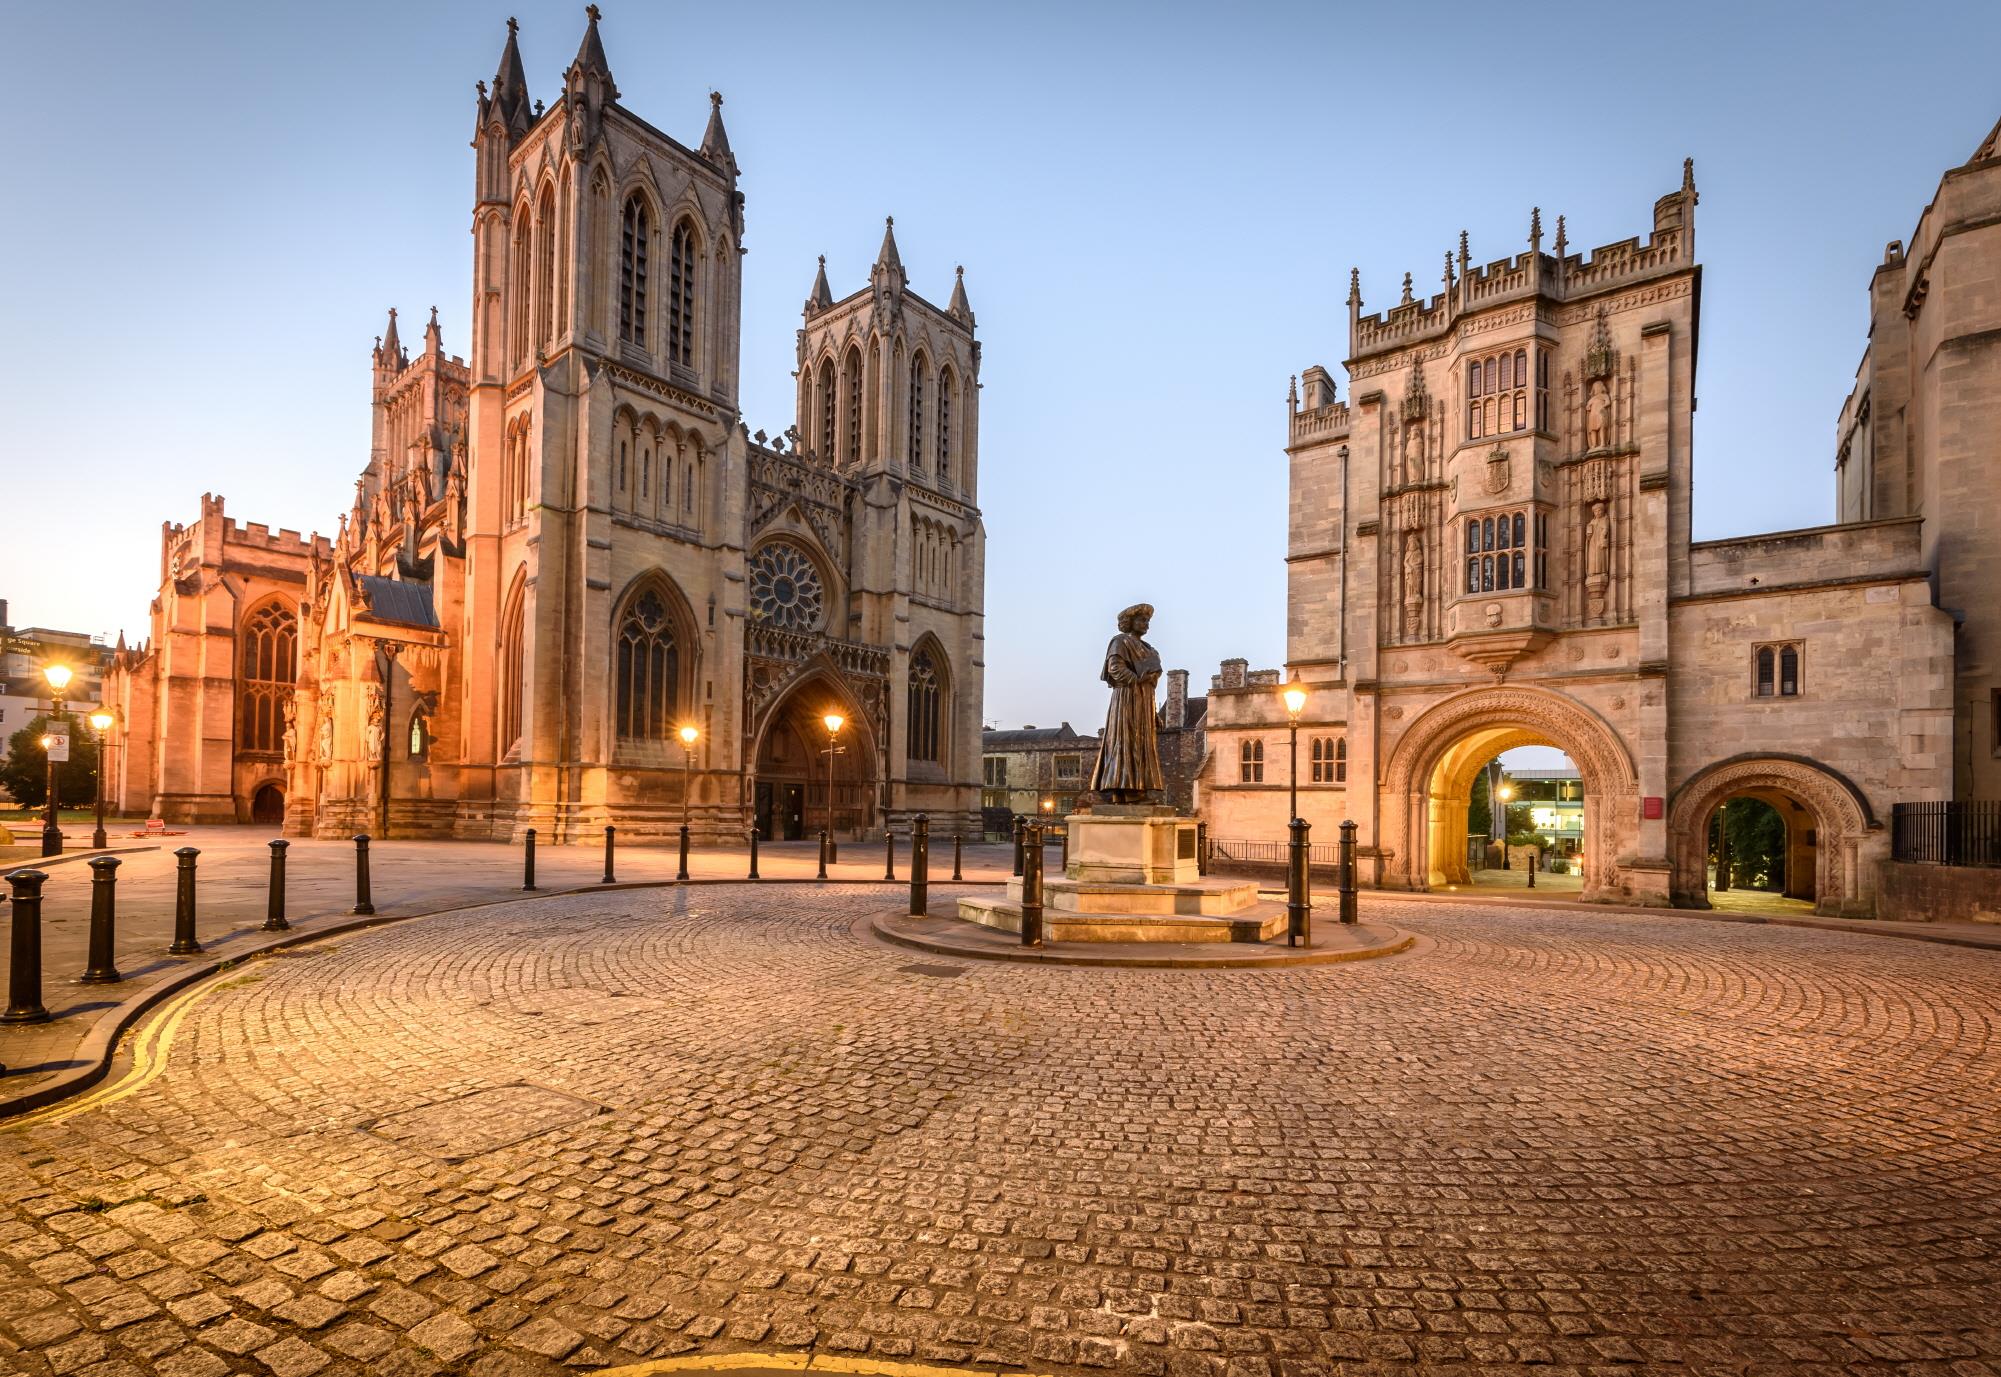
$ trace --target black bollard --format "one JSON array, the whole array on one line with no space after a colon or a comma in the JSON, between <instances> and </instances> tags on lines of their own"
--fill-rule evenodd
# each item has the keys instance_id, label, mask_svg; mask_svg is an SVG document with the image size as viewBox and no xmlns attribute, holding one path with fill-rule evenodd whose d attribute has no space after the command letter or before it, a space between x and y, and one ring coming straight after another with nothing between
<instances>
[{"instance_id":1,"label":"black bollard","mask_svg":"<svg viewBox=\"0 0 2001 1377\"><path fill-rule=\"evenodd\" d=\"M749 865L748 878L752 880L760 880L759 865L759 829L754 826L749 831Z\"/></svg>"},{"instance_id":2,"label":"black bollard","mask_svg":"<svg viewBox=\"0 0 2001 1377\"><path fill-rule=\"evenodd\" d=\"M80 976L81 983L115 983L123 978L115 966L116 872L120 863L116 857L105 856L92 859L88 864L92 872L92 896L86 970Z\"/></svg>"},{"instance_id":3,"label":"black bollard","mask_svg":"<svg viewBox=\"0 0 2001 1377\"><path fill-rule=\"evenodd\" d=\"M895 851L893 835L885 825L885 871L884 878L885 882L894 882L896 878L894 872L894 859Z\"/></svg>"},{"instance_id":4,"label":"black bollard","mask_svg":"<svg viewBox=\"0 0 2001 1377\"><path fill-rule=\"evenodd\" d=\"M351 912L358 915L373 915L376 911L372 901L371 892L369 838L366 834L357 834L353 839L356 849L356 901Z\"/></svg>"},{"instance_id":5,"label":"black bollard","mask_svg":"<svg viewBox=\"0 0 2001 1377\"><path fill-rule=\"evenodd\" d=\"M828 857L829 841L827 831L823 829L818 833L819 855L818 878L823 880L828 877Z\"/></svg>"},{"instance_id":6,"label":"black bollard","mask_svg":"<svg viewBox=\"0 0 2001 1377\"><path fill-rule=\"evenodd\" d=\"M1289 825L1291 834L1289 846L1287 914L1288 946L1293 946L1302 940L1310 947L1310 883L1308 867L1310 823L1295 817Z\"/></svg>"},{"instance_id":7,"label":"black bollard","mask_svg":"<svg viewBox=\"0 0 2001 1377\"><path fill-rule=\"evenodd\" d=\"M41 891L47 877L43 872L32 870L14 871L7 877L11 886L11 955L8 1005L0 1017L0 1024L39 1023L49 1021L50 1015L42 1001L41 958Z\"/></svg>"},{"instance_id":8,"label":"black bollard","mask_svg":"<svg viewBox=\"0 0 2001 1377\"><path fill-rule=\"evenodd\" d=\"M607 824L605 828L605 847L604 872L601 883L606 884L615 883L615 826Z\"/></svg>"},{"instance_id":9,"label":"black bollard","mask_svg":"<svg viewBox=\"0 0 2001 1377\"><path fill-rule=\"evenodd\" d=\"M1063 873L1067 875L1067 871L1070 842L1068 827L1066 822L1061 833L1061 840L1059 866Z\"/></svg>"},{"instance_id":10,"label":"black bollard","mask_svg":"<svg viewBox=\"0 0 2001 1377\"><path fill-rule=\"evenodd\" d=\"M679 856L676 880L687 880L689 876L689 860L690 834L688 826L684 824L679 828Z\"/></svg>"},{"instance_id":11,"label":"black bollard","mask_svg":"<svg viewBox=\"0 0 2001 1377\"><path fill-rule=\"evenodd\" d=\"M1339 915L1341 924L1352 925L1358 921L1355 858L1357 825L1352 819L1340 823Z\"/></svg>"},{"instance_id":12,"label":"black bollard","mask_svg":"<svg viewBox=\"0 0 2001 1377\"><path fill-rule=\"evenodd\" d=\"M1040 947L1043 943L1042 841L1037 827L1024 828L1025 849L1021 893L1021 941L1023 946Z\"/></svg>"},{"instance_id":13,"label":"black bollard","mask_svg":"<svg viewBox=\"0 0 2001 1377\"><path fill-rule=\"evenodd\" d=\"M174 939L168 950L170 955L198 954L203 950L196 938L196 860L200 853L196 847L182 847L176 850L177 868Z\"/></svg>"},{"instance_id":14,"label":"black bollard","mask_svg":"<svg viewBox=\"0 0 2001 1377\"><path fill-rule=\"evenodd\" d=\"M962 881L962 834L954 833L953 864L952 880L956 882Z\"/></svg>"},{"instance_id":15,"label":"black bollard","mask_svg":"<svg viewBox=\"0 0 2001 1377\"><path fill-rule=\"evenodd\" d=\"M535 828L531 827L525 830L524 845L524 867L522 891L533 891L537 889L535 870L537 833Z\"/></svg>"},{"instance_id":16,"label":"black bollard","mask_svg":"<svg viewBox=\"0 0 2001 1377\"><path fill-rule=\"evenodd\" d=\"M1016 877L1022 877L1024 873L1025 837L1026 818L1022 815L1015 815L1013 821L1013 847L1012 874Z\"/></svg>"},{"instance_id":17,"label":"black bollard","mask_svg":"<svg viewBox=\"0 0 2001 1377\"><path fill-rule=\"evenodd\" d=\"M288 842L278 839L269 843L271 857L266 919L262 931L282 931L290 929L286 917L286 886L285 871Z\"/></svg>"},{"instance_id":18,"label":"black bollard","mask_svg":"<svg viewBox=\"0 0 2001 1377\"><path fill-rule=\"evenodd\" d=\"M922 917L928 910L928 814L919 814L913 821L910 892L910 915Z\"/></svg>"},{"instance_id":19,"label":"black bollard","mask_svg":"<svg viewBox=\"0 0 2001 1377\"><path fill-rule=\"evenodd\" d=\"M1205 877L1209 874L1209 858L1207 828L1207 821L1197 821L1197 860L1198 876Z\"/></svg>"}]
</instances>

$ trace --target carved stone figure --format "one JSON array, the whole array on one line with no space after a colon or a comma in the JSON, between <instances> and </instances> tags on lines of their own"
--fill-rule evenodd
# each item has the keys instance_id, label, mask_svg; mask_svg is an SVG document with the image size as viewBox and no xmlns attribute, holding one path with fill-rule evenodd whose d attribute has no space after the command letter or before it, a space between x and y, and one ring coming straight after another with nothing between
<instances>
[{"instance_id":1,"label":"carved stone figure","mask_svg":"<svg viewBox=\"0 0 2001 1377\"><path fill-rule=\"evenodd\" d=\"M297 755L298 738L297 725L297 707L295 699L287 698L283 705L284 727L282 739L282 751L285 764L289 765L295 762Z\"/></svg>"},{"instance_id":2,"label":"carved stone figure","mask_svg":"<svg viewBox=\"0 0 2001 1377\"><path fill-rule=\"evenodd\" d=\"M1156 737L1155 687L1163 668L1158 652L1144 640L1154 610L1151 605L1141 603L1121 611L1117 621L1119 632L1108 645L1101 676L1113 691L1089 788L1111 803L1139 803L1165 787Z\"/></svg>"},{"instance_id":3,"label":"carved stone figure","mask_svg":"<svg viewBox=\"0 0 2001 1377\"><path fill-rule=\"evenodd\" d=\"M320 763L324 765L332 762L334 753L334 740L335 728L332 713L323 708L319 724L317 753Z\"/></svg>"},{"instance_id":4,"label":"carved stone figure","mask_svg":"<svg viewBox=\"0 0 2001 1377\"><path fill-rule=\"evenodd\" d=\"M1612 524L1607 512L1607 504L1602 501L1594 501L1586 530L1586 578L1603 578L1609 576L1612 538Z\"/></svg>"},{"instance_id":5,"label":"carved stone figure","mask_svg":"<svg viewBox=\"0 0 2001 1377\"><path fill-rule=\"evenodd\" d=\"M1424 431L1421 423L1413 422L1405 426L1404 460L1406 481L1418 481L1423 477L1425 468Z\"/></svg>"},{"instance_id":6,"label":"carved stone figure","mask_svg":"<svg viewBox=\"0 0 2001 1377\"><path fill-rule=\"evenodd\" d=\"M1418 634L1422 617L1424 551L1421 539L1414 536L1406 539L1403 560L1403 596L1404 630L1406 637Z\"/></svg>"},{"instance_id":7,"label":"carved stone figure","mask_svg":"<svg viewBox=\"0 0 2001 1377\"><path fill-rule=\"evenodd\" d=\"M1608 447L1612 442L1610 432L1610 404L1608 390L1603 379L1595 379L1591 382L1586 404L1586 426L1587 448L1594 450Z\"/></svg>"}]
</instances>

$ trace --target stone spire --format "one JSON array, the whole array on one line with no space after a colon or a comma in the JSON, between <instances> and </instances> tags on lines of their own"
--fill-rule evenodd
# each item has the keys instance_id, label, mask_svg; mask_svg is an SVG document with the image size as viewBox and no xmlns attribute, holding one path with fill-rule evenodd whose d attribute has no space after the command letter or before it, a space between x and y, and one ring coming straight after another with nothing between
<instances>
[{"instance_id":1,"label":"stone spire","mask_svg":"<svg viewBox=\"0 0 2001 1377\"><path fill-rule=\"evenodd\" d=\"M586 7L587 27L576 56L564 75L564 98L569 114L568 137L572 152L580 152L595 142L601 134L605 110L615 102L619 93L611 74L598 27L600 12L595 3Z\"/></svg>"},{"instance_id":2,"label":"stone spire","mask_svg":"<svg viewBox=\"0 0 2001 1377\"><path fill-rule=\"evenodd\" d=\"M1350 288L1346 303L1352 308L1360 307L1362 300L1359 284L1359 267L1351 267Z\"/></svg>"},{"instance_id":3,"label":"stone spire","mask_svg":"<svg viewBox=\"0 0 2001 1377\"><path fill-rule=\"evenodd\" d=\"M1565 215L1560 214L1557 218L1557 230L1554 245L1555 256L1560 260L1566 255L1568 245Z\"/></svg>"},{"instance_id":4,"label":"stone spire","mask_svg":"<svg viewBox=\"0 0 2001 1377\"><path fill-rule=\"evenodd\" d=\"M424 354L429 355L442 355L441 329L438 317L438 310L435 306L430 309L430 317L424 334Z\"/></svg>"},{"instance_id":5,"label":"stone spire","mask_svg":"<svg viewBox=\"0 0 2001 1377\"><path fill-rule=\"evenodd\" d=\"M384 334L379 337L374 352L374 360L378 368L394 373L400 371L404 362L397 325L397 310L392 306L388 312L388 321Z\"/></svg>"},{"instance_id":6,"label":"stone spire","mask_svg":"<svg viewBox=\"0 0 2001 1377\"><path fill-rule=\"evenodd\" d=\"M893 233L893 216L886 217L885 232L875 266L880 269L893 271L900 275L905 274Z\"/></svg>"},{"instance_id":7,"label":"stone spire","mask_svg":"<svg viewBox=\"0 0 2001 1377\"><path fill-rule=\"evenodd\" d=\"M1683 177L1681 189L1683 194L1696 199L1697 194L1693 170L1693 158L1684 158Z\"/></svg>"},{"instance_id":8,"label":"stone spire","mask_svg":"<svg viewBox=\"0 0 2001 1377\"><path fill-rule=\"evenodd\" d=\"M1529 241L1533 253L1540 253L1543 233L1539 206L1532 208L1531 223Z\"/></svg>"},{"instance_id":9,"label":"stone spire","mask_svg":"<svg viewBox=\"0 0 2001 1377\"><path fill-rule=\"evenodd\" d=\"M507 22L508 36L492 85L489 112L499 118L506 127L510 137L520 137L533 121L524 68L517 42L518 22L511 16Z\"/></svg>"},{"instance_id":10,"label":"stone spire","mask_svg":"<svg viewBox=\"0 0 2001 1377\"><path fill-rule=\"evenodd\" d=\"M955 268L955 285L948 304L948 314L970 326L974 325L974 318L964 286L964 269L962 264Z\"/></svg>"},{"instance_id":11,"label":"stone spire","mask_svg":"<svg viewBox=\"0 0 2001 1377\"><path fill-rule=\"evenodd\" d=\"M1460 276L1462 281L1467 277L1470 263L1469 236L1467 230L1463 229L1460 233L1458 255Z\"/></svg>"},{"instance_id":12,"label":"stone spire","mask_svg":"<svg viewBox=\"0 0 2001 1377\"><path fill-rule=\"evenodd\" d=\"M1400 305L1410 305L1413 301L1413 281L1411 273L1406 272L1403 277Z\"/></svg>"},{"instance_id":13,"label":"stone spire","mask_svg":"<svg viewBox=\"0 0 2001 1377\"><path fill-rule=\"evenodd\" d=\"M891 318L900 312L901 295L907 284L907 273L902 265L893 234L893 217L886 217L885 233L877 259L871 270L871 283L878 294L878 299Z\"/></svg>"},{"instance_id":14,"label":"stone spire","mask_svg":"<svg viewBox=\"0 0 2001 1377\"><path fill-rule=\"evenodd\" d=\"M726 167L734 177L737 167L726 132L721 112L723 98L720 92L712 91L710 95L711 110L700 149L701 154L717 165Z\"/></svg>"},{"instance_id":15,"label":"stone spire","mask_svg":"<svg viewBox=\"0 0 2001 1377\"><path fill-rule=\"evenodd\" d=\"M818 259L818 268L815 279L805 305L805 312L808 316L832 307L833 301L825 269L825 255L820 255Z\"/></svg>"}]
</instances>

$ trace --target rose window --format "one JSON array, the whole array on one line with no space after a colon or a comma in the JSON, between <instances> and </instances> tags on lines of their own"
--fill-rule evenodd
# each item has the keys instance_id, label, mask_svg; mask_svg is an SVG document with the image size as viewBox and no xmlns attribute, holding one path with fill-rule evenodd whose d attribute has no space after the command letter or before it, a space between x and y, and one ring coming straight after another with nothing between
<instances>
[{"instance_id":1,"label":"rose window","mask_svg":"<svg viewBox=\"0 0 2001 1377\"><path fill-rule=\"evenodd\" d=\"M816 630L821 623L824 599L823 588L818 569L804 551L791 544L780 542L765 546L752 558L749 573L751 607L759 620L783 629L798 631Z\"/></svg>"}]
</instances>

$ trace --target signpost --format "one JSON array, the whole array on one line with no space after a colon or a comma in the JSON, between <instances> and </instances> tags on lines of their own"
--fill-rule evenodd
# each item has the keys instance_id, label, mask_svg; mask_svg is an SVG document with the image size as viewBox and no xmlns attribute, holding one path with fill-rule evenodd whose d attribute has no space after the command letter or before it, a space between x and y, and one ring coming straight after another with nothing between
<instances>
[{"instance_id":1,"label":"signpost","mask_svg":"<svg viewBox=\"0 0 2001 1377\"><path fill-rule=\"evenodd\" d=\"M47 754L46 759L52 763L64 763L69 760L70 744L68 724L50 724L44 734L44 742Z\"/></svg>"}]
</instances>

